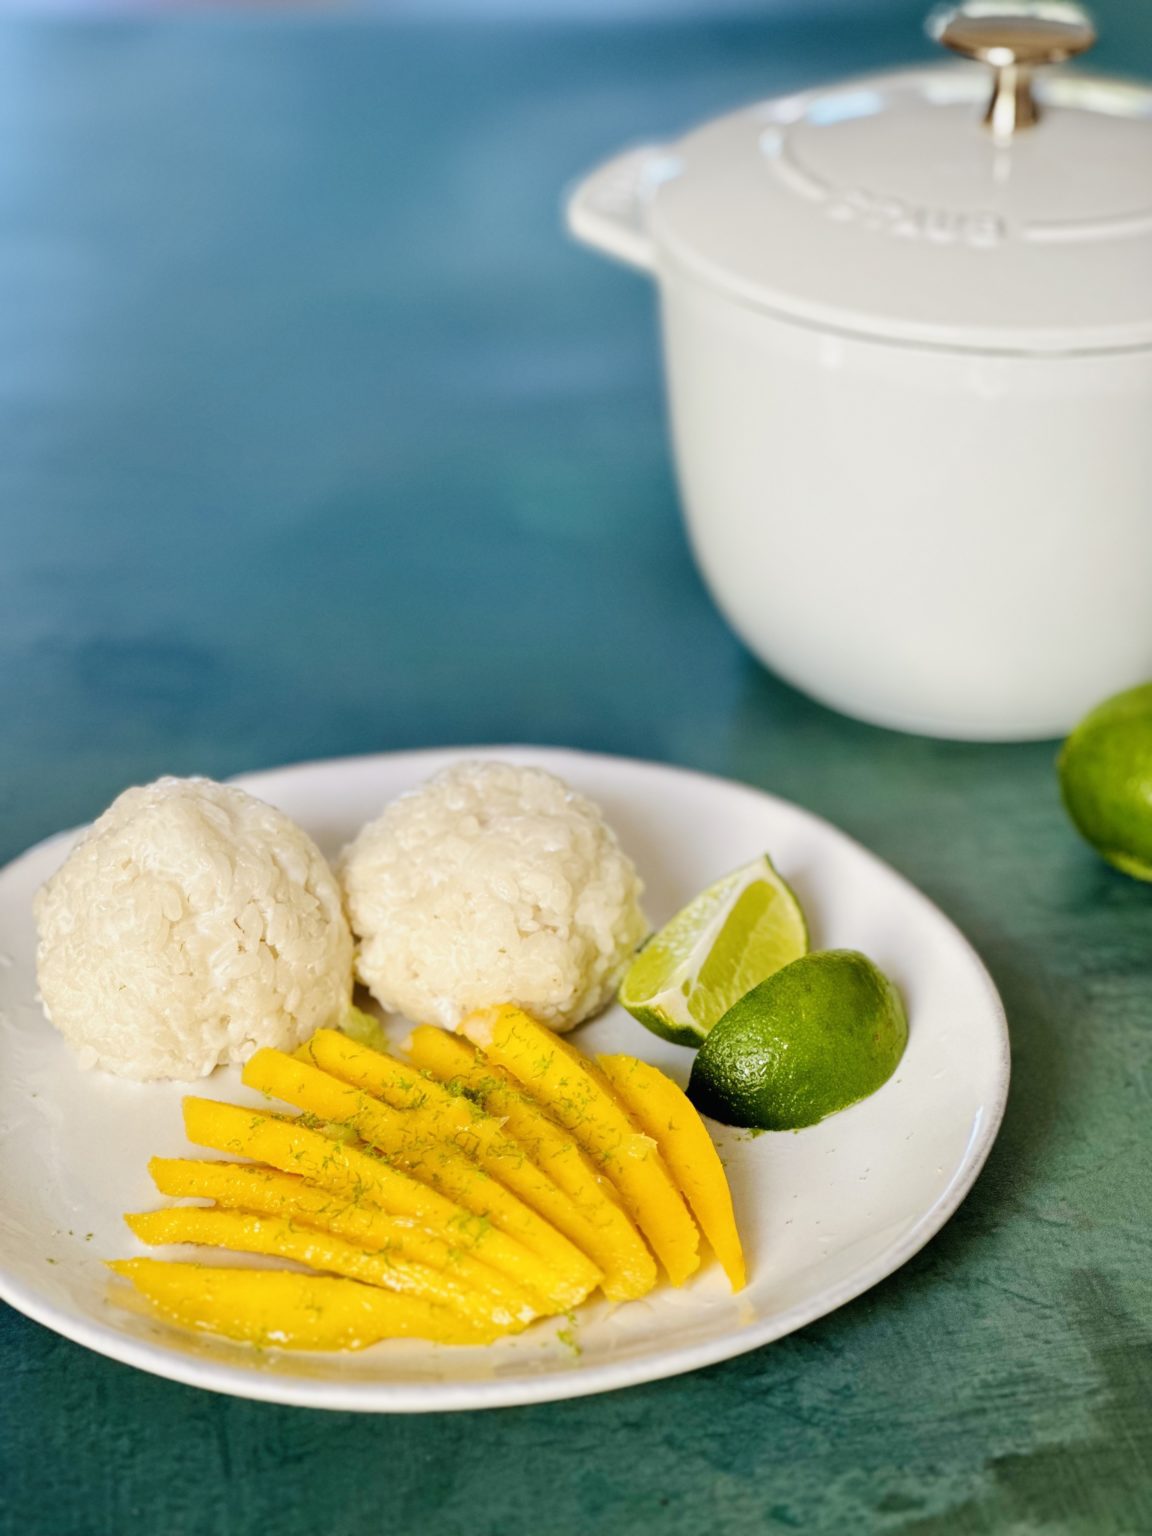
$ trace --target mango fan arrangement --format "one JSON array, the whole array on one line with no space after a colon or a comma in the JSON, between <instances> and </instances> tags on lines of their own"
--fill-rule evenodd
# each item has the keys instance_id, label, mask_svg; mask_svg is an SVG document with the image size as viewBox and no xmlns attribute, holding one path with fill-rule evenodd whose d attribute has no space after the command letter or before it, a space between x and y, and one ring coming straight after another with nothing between
<instances>
[{"instance_id":1,"label":"mango fan arrangement","mask_svg":"<svg viewBox=\"0 0 1152 1536\"><path fill-rule=\"evenodd\" d=\"M537 1319L568 1312L598 1290L615 1302L639 1298L654 1289L661 1273L679 1287L700 1267L701 1232L737 1291L746 1283L744 1262L723 1167L703 1123L681 1090L653 1066L625 1055L589 1059L517 1008L506 1006L470 1015L457 1035L419 1026L409 1039L409 1063L324 1028L292 1055L268 1048L253 1055L242 1072L245 1085L296 1109L294 1114L190 1097L183 1106L189 1140L235 1161L154 1158L149 1169L161 1194L212 1203L174 1206L125 1218L146 1245L192 1244L294 1261L300 1270L223 1267L140 1258L112 1262L159 1314L178 1324L265 1346L322 1350L353 1349L400 1337L476 1346L522 1330Z\"/></svg>"}]
</instances>

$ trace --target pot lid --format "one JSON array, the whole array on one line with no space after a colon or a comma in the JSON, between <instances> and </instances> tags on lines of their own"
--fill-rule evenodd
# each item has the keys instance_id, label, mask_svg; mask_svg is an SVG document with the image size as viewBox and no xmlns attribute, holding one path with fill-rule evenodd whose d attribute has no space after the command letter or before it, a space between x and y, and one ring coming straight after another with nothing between
<instances>
[{"instance_id":1,"label":"pot lid","mask_svg":"<svg viewBox=\"0 0 1152 1536\"><path fill-rule=\"evenodd\" d=\"M647 209L649 231L663 259L745 300L816 325L913 343L988 350L1054 352L1152 346L1152 87L1049 69L1032 87L1031 68L1065 59L1094 40L1090 21L1074 6L973 0L929 22L935 36L979 63L954 64L858 80L757 105L714 121L689 134L661 161Z\"/></svg>"}]
</instances>

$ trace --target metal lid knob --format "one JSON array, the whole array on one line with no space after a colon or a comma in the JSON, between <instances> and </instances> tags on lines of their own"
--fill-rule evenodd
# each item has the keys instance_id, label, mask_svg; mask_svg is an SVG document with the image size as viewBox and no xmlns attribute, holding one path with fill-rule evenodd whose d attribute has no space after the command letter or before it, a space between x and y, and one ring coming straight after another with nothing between
<instances>
[{"instance_id":1,"label":"metal lid knob","mask_svg":"<svg viewBox=\"0 0 1152 1536\"><path fill-rule=\"evenodd\" d=\"M1096 40L1096 28L1089 14L1078 5L1059 0L967 0L963 4L946 6L932 13L926 26L931 37L960 55L990 64L994 72L993 92L984 120L997 138L1005 138L1036 123L1039 113L1030 87L1034 68L1061 63L1089 49Z\"/></svg>"}]
</instances>

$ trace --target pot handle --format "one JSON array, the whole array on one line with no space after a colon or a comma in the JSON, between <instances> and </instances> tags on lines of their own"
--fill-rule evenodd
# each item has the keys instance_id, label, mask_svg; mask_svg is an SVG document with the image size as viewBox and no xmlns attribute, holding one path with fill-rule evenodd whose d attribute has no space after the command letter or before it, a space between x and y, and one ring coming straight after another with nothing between
<instances>
[{"instance_id":1,"label":"pot handle","mask_svg":"<svg viewBox=\"0 0 1152 1536\"><path fill-rule=\"evenodd\" d=\"M566 210L568 229L577 239L633 267L651 273L655 266L653 242L648 228L647 205L657 186L678 173L678 161L667 146L647 145L627 151L602 165L585 177L568 196Z\"/></svg>"}]
</instances>

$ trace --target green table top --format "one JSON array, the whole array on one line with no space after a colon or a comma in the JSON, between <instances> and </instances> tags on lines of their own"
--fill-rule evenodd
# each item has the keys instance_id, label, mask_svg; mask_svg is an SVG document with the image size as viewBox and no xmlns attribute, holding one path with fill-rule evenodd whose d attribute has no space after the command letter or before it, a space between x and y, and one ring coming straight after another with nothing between
<instances>
[{"instance_id":1,"label":"green table top","mask_svg":"<svg viewBox=\"0 0 1152 1536\"><path fill-rule=\"evenodd\" d=\"M764 92L923 55L916 3L819 8L771 24L689 20L649 26L384 24L300 14L108 22L6 19L0 26L0 855L95 813L124 785L167 772L223 775L302 758L443 743L531 739L663 759L746 779L827 815L921 885L976 942L1003 993L1012 1028L1015 1082L1001 1138L975 1191L941 1237L889 1281L829 1318L757 1353L677 1380L570 1403L476 1415L372 1418L271 1407L202 1394L94 1356L0 1307L0 1532L32 1536L100 1536L128 1530L172 1536L303 1536L377 1529L482 1536L791 1531L933 1535L1152 1532L1152 1166L1148 1051L1152 988L1152 892L1100 865L1069 830L1055 794L1052 745L958 746L891 734L836 717L773 680L739 648L702 592L680 528L663 426L652 297L642 282L565 243L555 214L560 187L600 155ZM1113 0L1097 62L1113 70L1152 71L1152 16Z\"/></svg>"}]
</instances>

